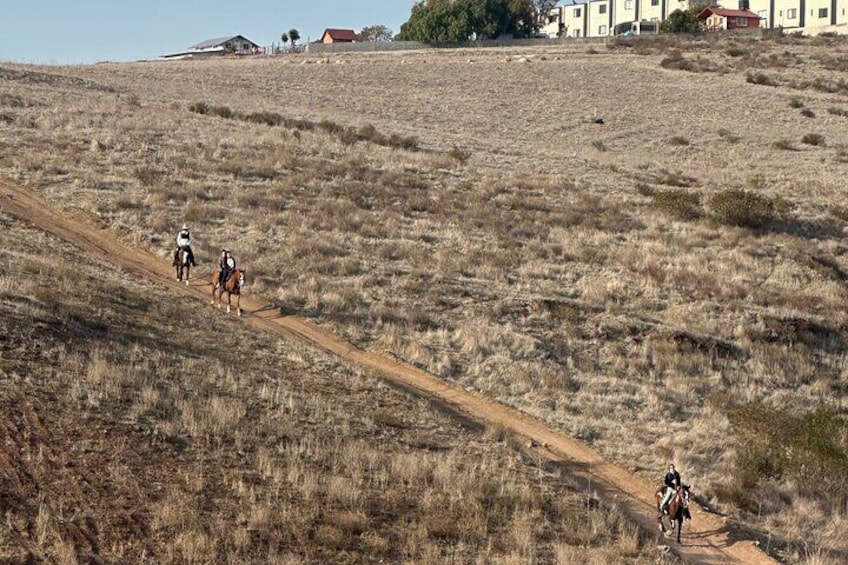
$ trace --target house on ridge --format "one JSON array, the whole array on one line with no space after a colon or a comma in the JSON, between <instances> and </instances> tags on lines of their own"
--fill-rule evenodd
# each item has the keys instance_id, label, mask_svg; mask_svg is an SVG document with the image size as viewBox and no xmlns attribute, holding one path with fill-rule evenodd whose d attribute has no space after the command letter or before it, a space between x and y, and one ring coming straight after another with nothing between
<instances>
[{"instance_id":1,"label":"house on ridge","mask_svg":"<svg viewBox=\"0 0 848 565\"><path fill-rule=\"evenodd\" d=\"M741 9L739 10L728 9L717 6L707 6L697 15L697 19L700 20L705 31L720 31L724 30L756 28L760 27L760 16L748 10Z\"/></svg>"},{"instance_id":2,"label":"house on ridge","mask_svg":"<svg viewBox=\"0 0 848 565\"><path fill-rule=\"evenodd\" d=\"M351 43L357 41L357 36L354 30L346 29L326 28L322 36L320 42L325 44L336 43Z\"/></svg>"},{"instance_id":3,"label":"house on ridge","mask_svg":"<svg viewBox=\"0 0 848 565\"><path fill-rule=\"evenodd\" d=\"M231 36L211 39L199 43L190 47L185 51L161 56L160 59L164 59L209 58L219 56L232 55L236 55L240 56L257 54L262 52L262 48L248 39L241 35Z\"/></svg>"}]
</instances>

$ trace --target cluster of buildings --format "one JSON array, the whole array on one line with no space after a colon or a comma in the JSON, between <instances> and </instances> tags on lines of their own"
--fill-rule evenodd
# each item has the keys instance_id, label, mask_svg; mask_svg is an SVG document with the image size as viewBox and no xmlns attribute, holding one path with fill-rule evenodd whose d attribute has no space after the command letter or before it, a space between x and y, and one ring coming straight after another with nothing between
<instances>
[{"instance_id":1,"label":"cluster of buildings","mask_svg":"<svg viewBox=\"0 0 848 565\"><path fill-rule=\"evenodd\" d=\"M547 37L601 37L624 34L657 33L661 22L665 20L676 10L685 10L704 3L697 0L570 0L570 3L562 3L553 8L549 13L542 31ZM746 28L782 29L789 32L798 31L811 35L826 32L848 34L848 0L730 0L723 6L717 6L715 0L708 0L709 5L698 14L706 31Z\"/></svg>"},{"instance_id":2,"label":"cluster of buildings","mask_svg":"<svg viewBox=\"0 0 848 565\"><path fill-rule=\"evenodd\" d=\"M227 55L238 56L262 54L266 52L266 48L260 46L241 35L235 35L207 40L189 47L184 51L163 55L159 59L201 59ZM351 43L357 41L357 36L354 30L348 29L326 28L319 42L324 44L341 43Z\"/></svg>"}]
</instances>

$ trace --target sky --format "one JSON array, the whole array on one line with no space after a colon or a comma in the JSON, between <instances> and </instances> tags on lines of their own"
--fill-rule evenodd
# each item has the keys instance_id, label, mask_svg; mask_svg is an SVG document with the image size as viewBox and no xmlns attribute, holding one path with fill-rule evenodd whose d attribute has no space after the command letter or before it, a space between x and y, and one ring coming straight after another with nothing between
<instances>
[{"instance_id":1,"label":"sky","mask_svg":"<svg viewBox=\"0 0 848 565\"><path fill-rule=\"evenodd\" d=\"M332 27L359 30L366 26L378 24L388 26L395 34L410 15L415 0L75 0L0 0L0 60L41 64L90 64L101 61L130 61L156 58L161 55L178 52L207 39L240 35L262 46L279 43L281 34L297 28L302 42L319 39L325 28Z\"/></svg>"}]
</instances>

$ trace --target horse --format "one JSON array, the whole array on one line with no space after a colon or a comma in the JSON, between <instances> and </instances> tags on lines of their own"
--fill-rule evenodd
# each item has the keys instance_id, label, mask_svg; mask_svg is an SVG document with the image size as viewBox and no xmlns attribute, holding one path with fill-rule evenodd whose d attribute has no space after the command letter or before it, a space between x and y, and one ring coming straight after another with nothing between
<instances>
[{"instance_id":1,"label":"horse","mask_svg":"<svg viewBox=\"0 0 848 565\"><path fill-rule=\"evenodd\" d=\"M190 256L188 250L185 246L181 246L178 250L175 257L174 264L176 271L176 277L177 281L184 281L187 286L189 284L191 263L190 265Z\"/></svg>"},{"instance_id":2,"label":"horse","mask_svg":"<svg viewBox=\"0 0 848 565\"><path fill-rule=\"evenodd\" d=\"M216 300L216 291L218 288L220 269L216 268L211 279L212 293L212 305L216 305L219 309L221 306L221 299L224 292L228 293L227 313L231 313L231 299L232 295L237 295L237 315L241 317L242 313L240 305L241 290L245 283L245 269L239 268L235 269L220 288Z\"/></svg>"},{"instance_id":3,"label":"horse","mask_svg":"<svg viewBox=\"0 0 848 565\"><path fill-rule=\"evenodd\" d=\"M681 543L682 524L684 519L691 520L691 515L689 511L689 505L690 495L689 490L686 486L677 488L668 503L668 514L669 528L672 532L677 528L677 544ZM655 498L659 514L658 519L659 527L663 535L668 531L663 520L665 516L662 510L661 506L664 495L664 487L660 487L655 494Z\"/></svg>"}]
</instances>

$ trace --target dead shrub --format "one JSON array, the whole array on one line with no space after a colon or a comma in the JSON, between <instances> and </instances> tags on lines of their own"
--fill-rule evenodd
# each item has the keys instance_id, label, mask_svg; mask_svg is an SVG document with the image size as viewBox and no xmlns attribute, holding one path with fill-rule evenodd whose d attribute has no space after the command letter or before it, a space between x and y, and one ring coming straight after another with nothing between
<instances>
[{"instance_id":1,"label":"dead shrub","mask_svg":"<svg viewBox=\"0 0 848 565\"><path fill-rule=\"evenodd\" d=\"M366 124L359 129L358 134L359 138L366 141L380 145L384 145L386 141L385 136L377 130L375 126L371 124Z\"/></svg>"},{"instance_id":2,"label":"dead shrub","mask_svg":"<svg viewBox=\"0 0 848 565\"><path fill-rule=\"evenodd\" d=\"M471 156L471 152L467 150L462 149L455 145L448 153L449 157L450 157L455 161L461 164L465 164L469 160Z\"/></svg>"},{"instance_id":3,"label":"dead shrub","mask_svg":"<svg viewBox=\"0 0 848 565\"><path fill-rule=\"evenodd\" d=\"M157 185L161 179L165 176L165 172L154 167L146 166L142 166L134 169L133 173L133 177L137 179L142 185L142 186L149 187Z\"/></svg>"},{"instance_id":4,"label":"dead shrub","mask_svg":"<svg viewBox=\"0 0 848 565\"><path fill-rule=\"evenodd\" d=\"M790 140L782 139L776 141L772 143L772 148L788 151L796 151L795 147Z\"/></svg>"},{"instance_id":5,"label":"dead shrub","mask_svg":"<svg viewBox=\"0 0 848 565\"><path fill-rule=\"evenodd\" d=\"M802 138L802 142L809 145L818 146L825 146L825 139L823 135L816 133L807 133Z\"/></svg>"},{"instance_id":6,"label":"dead shrub","mask_svg":"<svg viewBox=\"0 0 848 565\"><path fill-rule=\"evenodd\" d=\"M746 77L746 82L753 84L769 86L778 86L778 82L767 74L760 72L755 73L748 73Z\"/></svg>"}]
</instances>

